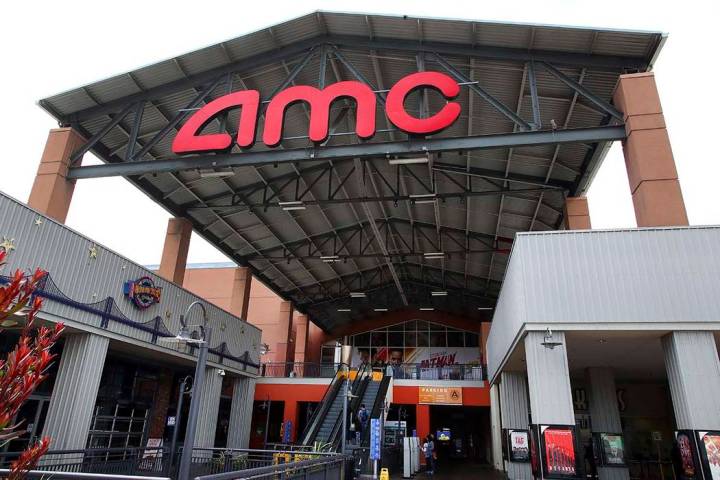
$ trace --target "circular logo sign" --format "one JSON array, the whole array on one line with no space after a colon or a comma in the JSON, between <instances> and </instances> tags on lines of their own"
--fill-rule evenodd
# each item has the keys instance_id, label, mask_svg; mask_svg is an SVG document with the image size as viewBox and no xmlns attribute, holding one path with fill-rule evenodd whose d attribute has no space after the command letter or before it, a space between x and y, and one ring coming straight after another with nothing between
<instances>
[{"instance_id":1,"label":"circular logo sign","mask_svg":"<svg viewBox=\"0 0 720 480\"><path fill-rule=\"evenodd\" d=\"M160 300L162 288L155 286L154 281L149 277L145 276L133 281L127 281L124 286L124 293L138 308L143 309L147 308L159 302Z\"/></svg>"}]
</instances>

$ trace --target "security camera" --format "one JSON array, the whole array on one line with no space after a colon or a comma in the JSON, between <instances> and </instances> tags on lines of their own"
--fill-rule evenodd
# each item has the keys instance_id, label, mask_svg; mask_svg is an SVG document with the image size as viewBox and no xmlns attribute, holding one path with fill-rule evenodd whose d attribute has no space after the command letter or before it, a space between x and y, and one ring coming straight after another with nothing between
<instances>
[{"instance_id":1,"label":"security camera","mask_svg":"<svg viewBox=\"0 0 720 480\"><path fill-rule=\"evenodd\" d=\"M218 371L218 375L223 376L225 376L226 373L224 369L219 369Z\"/></svg>"}]
</instances>

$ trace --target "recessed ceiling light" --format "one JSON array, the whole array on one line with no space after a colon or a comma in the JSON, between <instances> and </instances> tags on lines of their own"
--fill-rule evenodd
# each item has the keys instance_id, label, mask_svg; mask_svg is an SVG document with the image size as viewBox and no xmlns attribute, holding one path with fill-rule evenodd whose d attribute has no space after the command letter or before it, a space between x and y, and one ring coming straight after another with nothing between
<instances>
[{"instance_id":1,"label":"recessed ceiling light","mask_svg":"<svg viewBox=\"0 0 720 480\"><path fill-rule=\"evenodd\" d=\"M434 308L432 307L422 307L418 309L421 311L434 311Z\"/></svg>"},{"instance_id":2,"label":"recessed ceiling light","mask_svg":"<svg viewBox=\"0 0 720 480\"><path fill-rule=\"evenodd\" d=\"M481 310L492 310L495 308L491 307L479 307L476 309Z\"/></svg>"},{"instance_id":3,"label":"recessed ceiling light","mask_svg":"<svg viewBox=\"0 0 720 480\"><path fill-rule=\"evenodd\" d=\"M364 292L350 292L350 297L353 298L364 298L366 297L366 293Z\"/></svg>"},{"instance_id":4,"label":"recessed ceiling light","mask_svg":"<svg viewBox=\"0 0 720 480\"><path fill-rule=\"evenodd\" d=\"M337 312L351 312L351 309L347 308L339 308L338 307Z\"/></svg>"},{"instance_id":5,"label":"recessed ceiling light","mask_svg":"<svg viewBox=\"0 0 720 480\"><path fill-rule=\"evenodd\" d=\"M427 164L429 161L428 157L416 157L412 158L389 159L388 162L391 165L395 165L418 164Z\"/></svg>"},{"instance_id":6,"label":"recessed ceiling light","mask_svg":"<svg viewBox=\"0 0 720 480\"><path fill-rule=\"evenodd\" d=\"M386 312L389 310L386 308L374 308L374 311L377 312Z\"/></svg>"},{"instance_id":7,"label":"recessed ceiling light","mask_svg":"<svg viewBox=\"0 0 720 480\"><path fill-rule=\"evenodd\" d=\"M431 296L447 296L448 294L448 292L446 291L432 291L431 294Z\"/></svg>"}]
</instances>

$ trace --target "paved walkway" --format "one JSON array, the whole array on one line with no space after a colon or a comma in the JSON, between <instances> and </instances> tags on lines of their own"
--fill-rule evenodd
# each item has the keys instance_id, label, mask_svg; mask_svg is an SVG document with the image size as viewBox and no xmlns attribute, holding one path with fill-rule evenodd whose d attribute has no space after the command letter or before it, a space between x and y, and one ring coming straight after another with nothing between
<instances>
[{"instance_id":1,"label":"paved walkway","mask_svg":"<svg viewBox=\"0 0 720 480\"><path fill-rule=\"evenodd\" d=\"M439 465L434 476L430 476L421 470L414 478L418 480L502 480L507 479L503 474L496 471L490 466L486 464L474 464L470 463L454 462L454 463ZM402 480L402 474L391 476L392 480Z\"/></svg>"}]
</instances>

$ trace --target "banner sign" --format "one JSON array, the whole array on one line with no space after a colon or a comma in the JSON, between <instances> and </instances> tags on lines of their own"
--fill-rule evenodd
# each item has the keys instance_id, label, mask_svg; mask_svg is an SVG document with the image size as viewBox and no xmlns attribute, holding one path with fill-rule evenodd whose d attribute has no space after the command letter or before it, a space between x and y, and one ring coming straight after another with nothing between
<instances>
[{"instance_id":1,"label":"banner sign","mask_svg":"<svg viewBox=\"0 0 720 480\"><path fill-rule=\"evenodd\" d=\"M309 106L309 139L317 143L324 142L329 136L330 109L333 102L343 98L353 99L356 106L355 130L358 137L365 140L374 136L376 129L376 94L368 85L358 81L341 81L320 89L306 85L292 86L276 94L270 101L264 113L263 143L271 148L280 144L287 108L296 103L303 102ZM256 139L257 119L262 114L260 93L256 90L244 90L225 95L210 102L194 113L181 127L172 143L172 152L179 154L229 150L236 144L242 148L252 147ZM426 135L438 132L452 125L462 112L458 102L447 101L438 112L426 118L420 118L410 114L405 107L405 100L410 93L419 89L432 89L437 91L447 100L453 100L460 92L460 87L456 81L446 74L432 71L425 71L408 75L397 82L387 93L385 104L385 113L389 121L400 130L409 134ZM235 138L226 133L201 133L211 120L233 109L241 109L239 119Z\"/></svg>"},{"instance_id":2,"label":"banner sign","mask_svg":"<svg viewBox=\"0 0 720 480\"><path fill-rule=\"evenodd\" d=\"M458 405L462 405L462 387L427 387L419 386L419 404L435 404Z\"/></svg>"},{"instance_id":3,"label":"banner sign","mask_svg":"<svg viewBox=\"0 0 720 480\"><path fill-rule=\"evenodd\" d=\"M575 442L574 427L568 426L540 426L542 446L542 463L544 471L544 477L554 477L559 478L576 476L577 472L576 464Z\"/></svg>"},{"instance_id":4,"label":"banner sign","mask_svg":"<svg viewBox=\"0 0 720 480\"><path fill-rule=\"evenodd\" d=\"M146 309L160 301L162 288L156 286L152 278L145 276L133 281L126 281L123 290L124 294L140 309Z\"/></svg>"},{"instance_id":5,"label":"banner sign","mask_svg":"<svg viewBox=\"0 0 720 480\"><path fill-rule=\"evenodd\" d=\"M381 458L380 445L381 436L380 423L380 419L376 418L372 418L370 422L370 460L378 460Z\"/></svg>"},{"instance_id":6,"label":"banner sign","mask_svg":"<svg viewBox=\"0 0 720 480\"><path fill-rule=\"evenodd\" d=\"M352 357L352 365L357 366L364 362L386 362L392 365L399 364L419 364L421 369L435 369L442 367L456 365L470 365L474 364L481 365L480 349L476 347L418 347L414 348L388 347L372 348L354 347Z\"/></svg>"}]
</instances>

